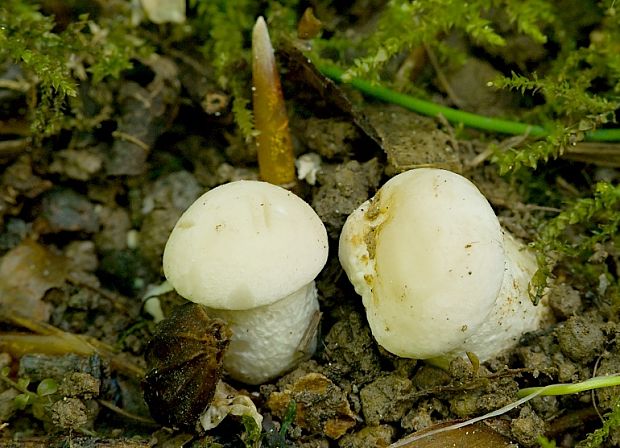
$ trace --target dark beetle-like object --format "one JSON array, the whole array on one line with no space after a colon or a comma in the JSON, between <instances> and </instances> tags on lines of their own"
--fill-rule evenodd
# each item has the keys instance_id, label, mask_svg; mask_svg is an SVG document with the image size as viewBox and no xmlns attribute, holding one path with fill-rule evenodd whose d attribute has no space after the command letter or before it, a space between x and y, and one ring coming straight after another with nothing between
<instances>
[{"instance_id":1,"label":"dark beetle-like object","mask_svg":"<svg viewBox=\"0 0 620 448\"><path fill-rule=\"evenodd\" d=\"M144 397L153 418L161 424L179 427L194 427L200 414L204 411L213 398L215 388L222 374L222 363L224 354L230 342L231 332L223 320L208 317L205 306L188 302L177 309L157 326L153 337L147 345L145 356L147 367L147 373L143 383Z\"/></svg>"}]
</instances>

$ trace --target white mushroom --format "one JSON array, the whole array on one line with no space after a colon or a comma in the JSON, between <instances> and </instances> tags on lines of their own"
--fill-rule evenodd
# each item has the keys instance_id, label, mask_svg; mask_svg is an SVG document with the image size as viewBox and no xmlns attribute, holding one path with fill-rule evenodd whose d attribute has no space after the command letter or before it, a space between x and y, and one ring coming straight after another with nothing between
<instances>
[{"instance_id":1,"label":"white mushroom","mask_svg":"<svg viewBox=\"0 0 620 448\"><path fill-rule=\"evenodd\" d=\"M357 293L362 296L371 329L378 343L387 350L401 357L445 360L471 351L483 361L514 345L523 333L537 329L547 310L545 303L534 307L528 295L528 284L537 268L534 256L524 245L502 229L489 203L474 185L462 176L441 169L416 169L399 174L391 179L379 190L374 198L364 203L348 217L340 237L339 250L340 260Z\"/></svg>"},{"instance_id":2,"label":"white mushroom","mask_svg":"<svg viewBox=\"0 0 620 448\"><path fill-rule=\"evenodd\" d=\"M178 221L169 238L163 255L163 266L166 277L180 295L191 301L203 304L211 310L210 315L226 320L234 333L224 361L224 368L232 378L250 384L259 384L274 378L291 369L306 355L311 355L316 347L315 327L319 308L314 280L326 262L328 251L327 235L323 224L310 206L296 195L282 188L265 182L253 181L238 181L223 185L209 191L196 200Z\"/></svg>"}]
</instances>

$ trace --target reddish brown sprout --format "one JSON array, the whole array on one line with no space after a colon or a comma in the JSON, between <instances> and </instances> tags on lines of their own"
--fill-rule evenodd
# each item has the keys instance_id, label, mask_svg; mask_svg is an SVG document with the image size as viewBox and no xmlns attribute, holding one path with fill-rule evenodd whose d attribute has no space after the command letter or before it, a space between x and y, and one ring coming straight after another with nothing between
<instances>
[{"instance_id":1,"label":"reddish brown sprout","mask_svg":"<svg viewBox=\"0 0 620 448\"><path fill-rule=\"evenodd\" d=\"M296 180L295 173L294 156L288 122L288 118L282 93L280 79L275 61L274 53L264 19L259 17L253 30L252 41L253 105L256 129L258 133L256 140L260 176L262 180L278 185L288 187L294 185Z\"/></svg>"}]
</instances>

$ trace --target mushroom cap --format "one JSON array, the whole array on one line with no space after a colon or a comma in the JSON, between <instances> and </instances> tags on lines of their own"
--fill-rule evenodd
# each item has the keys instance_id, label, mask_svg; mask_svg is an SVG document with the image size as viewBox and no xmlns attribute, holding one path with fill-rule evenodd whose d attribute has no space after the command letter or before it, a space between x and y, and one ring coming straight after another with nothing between
<instances>
[{"instance_id":1,"label":"mushroom cap","mask_svg":"<svg viewBox=\"0 0 620 448\"><path fill-rule=\"evenodd\" d=\"M298 196L280 187L261 181L237 181L222 185L206 192L187 209L174 227L164 250L163 267L165 276L179 294L189 300L217 309L244 310L273 303L292 293L313 280L325 264L328 253L328 242L325 227L312 208Z\"/></svg>"},{"instance_id":2,"label":"mushroom cap","mask_svg":"<svg viewBox=\"0 0 620 448\"><path fill-rule=\"evenodd\" d=\"M486 199L470 181L450 171L424 168L407 171L392 178L379 190L374 198L363 204L347 219L340 238L339 249L340 261L356 290L362 297L371 329L378 343L391 352L402 357L425 359L441 356L456 350L480 327L492 310L502 283L505 266L502 232L498 220Z\"/></svg>"}]
</instances>

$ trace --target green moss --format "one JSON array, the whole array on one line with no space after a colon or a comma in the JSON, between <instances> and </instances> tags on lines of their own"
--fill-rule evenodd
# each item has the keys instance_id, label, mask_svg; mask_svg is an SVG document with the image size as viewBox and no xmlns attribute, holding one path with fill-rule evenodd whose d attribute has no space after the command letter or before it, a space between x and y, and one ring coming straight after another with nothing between
<instances>
[{"instance_id":1,"label":"green moss","mask_svg":"<svg viewBox=\"0 0 620 448\"><path fill-rule=\"evenodd\" d=\"M518 150L512 150L495 158L503 172L527 167L535 168L537 164L562 155L566 148L584 139L585 133L614 121L614 113L620 106L618 94L620 90L620 19L611 1L604 1L594 5L589 2L570 5L563 8L559 5L556 12L558 19L554 21L554 33L560 46L557 56L544 68L544 73L515 74L497 79L494 83L496 87L517 90L524 95L538 94L544 98L544 103L535 109L535 113L555 130L549 137ZM562 20L566 8L584 10L584 16L591 16L593 8L599 19L598 27L590 33L588 45L580 45L584 36L576 35L575 23Z\"/></svg>"},{"instance_id":2,"label":"green moss","mask_svg":"<svg viewBox=\"0 0 620 448\"><path fill-rule=\"evenodd\" d=\"M356 59L353 67L349 69L345 75L345 79L360 78L378 80L382 68L395 56L402 52L424 44L440 48L444 36L452 32L458 32L470 38L476 45L501 46L505 45L505 39L488 17L491 11L499 9L504 11L512 27L538 42L545 42L547 38L542 27L554 20L551 3L543 0L530 0L526 1L510 0L497 1L489 0L477 0L466 2L460 2L452 0L437 0L419 1L393 0L388 3L380 18L375 32L368 39L360 40L361 51L367 54Z\"/></svg>"},{"instance_id":3,"label":"green moss","mask_svg":"<svg viewBox=\"0 0 620 448\"><path fill-rule=\"evenodd\" d=\"M590 433L584 441L579 442L576 446L579 448L596 448L601 446L607 440L612 429L620 427L620 402L616 402L611 412L605 415L605 419L602 427Z\"/></svg>"},{"instance_id":4,"label":"green moss","mask_svg":"<svg viewBox=\"0 0 620 448\"><path fill-rule=\"evenodd\" d=\"M476 0L468 2L457 2L453 0L429 0L423 1L391 0L382 13L375 29L367 36L359 36L354 42L337 35L328 41L318 42L312 55L317 62L327 66L324 55L332 55L336 67L346 65L346 52L359 55L339 78L345 81L377 81L383 76L382 82L403 91L411 89L392 82L390 72L384 69L393 61L412 49L423 45L435 51L449 65L453 65L460 51L446 44L445 36L454 35L464 37L475 46L487 49L504 46L509 33L526 36L538 44L547 44L553 57L537 66L538 73L516 73L498 78L491 86L519 91L522 95L543 97L543 104L522 111L529 121L538 121L547 130L542 138L520 148L513 148L495 155L494 159L503 173L524 168L535 168L541 164L561 156L568 147L584 139L588 133L614 121L614 113L620 106L618 95L620 87L620 14L616 13L613 1L591 2L554 2L546 0ZM584 36L588 29L594 29L586 40Z\"/></svg>"},{"instance_id":5,"label":"green moss","mask_svg":"<svg viewBox=\"0 0 620 448\"><path fill-rule=\"evenodd\" d=\"M110 18L101 18L98 22L84 15L63 30L59 30L52 16L43 14L36 2L23 0L5 0L0 10L0 60L11 61L20 65L33 91L29 102L33 135L37 138L52 135L71 124L64 118L71 108L68 99L77 95L79 84L88 79L95 84L109 77L118 78L122 72L132 66L131 58L146 56L151 50L144 42L131 32L132 28L125 14L120 13Z\"/></svg>"},{"instance_id":6,"label":"green moss","mask_svg":"<svg viewBox=\"0 0 620 448\"><path fill-rule=\"evenodd\" d=\"M551 124L552 128L548 136L543 139L534 141L521 148L509 148L495 151L491 160L499 167L500 174L506 174L510 172L515 172L525 167L535 169L541 164L545 163L562 155L568 146L584 139L584 131L577 128L572 128L566 127L560 124Z\"/></svg>"},{"instance_id":7,"label":"green moss","mask_svg":"<svg viewBox=\"0 0 620 448\"><path fill-rule=\"evenodd\" d=\"M254 133L253 115L250 109L251 63L251 31L258 15L265 13L260 2L249 0L228 1L224 0L207 1L190 0L190 22L195 28L196 35L206 37L200 46L205 59L212 62L216 80L220 87L230 92L233 98L232 110L239 129L246 139L251 139ZM272 39L280 33L292 31L296 21L295 9L298 2L294 0L279 2L271 2L266 15L270 28ZM272 14L274 20L273 27L271 22Z\"/></svg>"},{"instance_id":8,"label":"green moss","mask_svg":"<svg viewBox=\"0 0 620 448\"><path fill-rule=\"evenodd\" d=\"M537 302L542 296L550 278L553 266L560 259L566 260L572 268L575 273L587 274L593 280L607 273L604 262L596 267L592 263L588 263L589 258L596 252L596 245L617 239L618 229L620 222L620 186L605 182L601 182L596 185L593 196L576 200L566 206L564 210L555 217L544 223L537 239L533 244L538 254L537 258L539 268L531 283L533 300ZM585 270L584 266L589 266L589 272ZM569 238L569 232L574 235Z\"/></svg>"}]
</instances>

